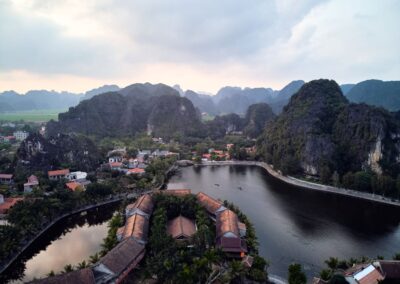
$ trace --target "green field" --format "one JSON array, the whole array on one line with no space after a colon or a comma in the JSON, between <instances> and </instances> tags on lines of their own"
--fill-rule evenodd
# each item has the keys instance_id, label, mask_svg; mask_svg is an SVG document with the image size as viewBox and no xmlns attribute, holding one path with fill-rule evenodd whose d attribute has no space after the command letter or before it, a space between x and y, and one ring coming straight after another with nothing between
<instances>
[{"instance_id":1,"label":"green field","mask_svg":"<svg viewBox=\"0 0 400 284\"><path fill-rule=\"evenodd\" d=\"M54 120L58 120L58 114L67 111L64 109L62 110L42 110L26 111L12 112L0 113L0 121L18 121L23 120L29 122L46 122L52 119Z\"/></svg>"}]
</instances>

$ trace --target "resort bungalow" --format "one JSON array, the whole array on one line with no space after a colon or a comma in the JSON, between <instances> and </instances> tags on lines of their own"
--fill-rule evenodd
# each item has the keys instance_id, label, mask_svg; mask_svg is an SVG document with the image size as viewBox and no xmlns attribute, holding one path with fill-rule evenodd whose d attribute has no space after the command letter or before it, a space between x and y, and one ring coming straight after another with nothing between
<instances>
[{"instance_id":1,"label":"resort bungalow","mask_svg":"<svg viewBox=\"0 0 400 284\"><path fill-rule=\"evenodd\" d=\"M378 269L372 264L359 264L345 271L344 276L347 282L351 284L360 284L358 283L367 284L377 284L384 280L385 278L384 276L379 269Z\"/></svg>"},{"instance_id":2,"label":"resort bungalow","mask_svg":"<svg viewBox=\"0 0 400 284\"><path fill-rule=\"evenodd\" d=\"M87 173L85 172L79 171L75 171L77 172L71 172L67 175L67 179L71 181L76 180L85 180L87 177Z\"/></svg>"},{"instance_id":3,"label":"resort bungalow","mask_svg":"<svg viewBox=\"0 0 400 284\"><path fill-rule=\"evenodd\" d=\"M51 277L46 278L37 280L35 280L31 283L40 284L66 284L70 283L79 284L94 284L95 282L94 274L90 268L85 268L83 269L74 271L67 273L65 273Z\"/></svg>"},{"instance_id":4,"label":"resort bungalow","mask_svg":"<svg viewBox=\"0 0 400 284\"><path fill-rule=\"evenodd\" d=\"M217 230L216 239L216 246L224 251L228 255L232 257L241 257L247 252L247 248L244 240L241 239L240 234L238 223L238 218L236 214L232 211L228 209L217 213L216 224L216 232Z\"/></svg>"},{"instance_id":5,"label":"resort bungalow","mask_svg":"<svg viewBox=\"0 0 400 284\"><path fill-rule=\"evenodd\" d=\"M65 180L70 172L69 169L64 169L60 170L48 171L48 175L49 179L55 181L60 180L65 178Z\"/></svg>"},{"instance_id":6,"label":"resort bungalow","mask_svg":"<svg viewBox=\"0 0 400 284\"><path fill-rule=\"evenodd\" d=\"M171 190L164 190L158 191L163 194L172 195L180 197L189 195L191 194L191 190L189 189L175 189Z\"/></svg>"},{"instance_id":7,"label":"resort bungalow","mask_svg":"<svg viewBox=\"0 0 400 284\"><path fill-rule=\"evenodd\" d=\"M152 198L149 194L145 194L138 198L135 203L130 204L126 207L125 211L126 217L133 216L131 215L137 214L141 215L147 218L149 218L152 213L154 205Z\"/></svg>"},{"instance_id":8,"label":"resort bungalow","mask_svg":"<svg viewBox=\"0 0 400 284\"><path fill-rule=\"evenodd\" d=\"M127 170L126 176L127 175L143 175L145 172L145 170L140 168L135 168L131 169Z\"/></svg>"},{"instance_id":9,"label":"resort bungalow","mask_svg":"<svg viewBox=\"0 0 400 284\"><path fill-rule=\"evenodd\" d=\"M124 240L128 238L132 238L136 240L138 242L143 245L147 243L147 239L149 226L149 219L144 216L137 214L135 214L131 216L126 220L125 226L119 228L117 232L117 237L119 241Z\"/></svg>"},{"instance_id":10,"label":"resort bungalow","mask_svg":"<svg viewBox=\"0 0 400 284\"><path fill-rule=\"evenodd\" d=\"M27 179L27 183L24 183L24 193L28 193L32 192L33 188L37 187L39 184L38 178L34 175L32 175Z\"/></svg>"},{"instance_id":11,"label":"resort bungalow","mask_svg":"<svg viewBox=\"0 0 400 284\"><path fill-rule=\"evenodd\" d=\"M13 175L11 174L0 174L0 184L11 184L13 181Z\"/></svg>"},{"instance_id":12,"label":"resort bungalow","mask_svg":"<svg viewBox=\"0 0 400 284\"><path fill-rule=\"evenodd\" d=\"M196 233L196 226L194 221L183 216L179 216L175 218L168 222L167 227L167 233L177 240L190 240L192 236Z\"/></svg>"},{"instance_id":13,"label":"resort bungalow","mask_svg":"<svg viewBox=\"0 0 400 284\"><path fill-rule=\"evenodd\" d=\"M127 276L138 264L143 258L145 254L145 247L141 244L136 241L132 238L128 238L120 243L104 256L93 268L93 272L95 279L95 283L99 284L108 283L122 283Z\"/></svg>"},{"instance_id":14,"label":"resort bungalow","mask_svg":"<svg viewBox=\"0 0 400 284\"><path fill-rule=\"evenodd\" d=\"M224 207L222 202L219 201L212 198L206 194L202 192L199 192L196 196L198 201L208 212L213 217L215 217L217 214L218 213L223 211L226 210L226 207Z\"/></svg>"}]
</instances>

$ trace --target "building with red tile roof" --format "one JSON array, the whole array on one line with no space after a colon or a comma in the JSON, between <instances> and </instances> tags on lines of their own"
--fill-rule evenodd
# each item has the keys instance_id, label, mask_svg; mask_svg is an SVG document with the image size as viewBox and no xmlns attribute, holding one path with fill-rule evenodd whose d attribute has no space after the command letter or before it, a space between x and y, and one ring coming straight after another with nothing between
<instances>
[{"instance_id":1,"label":"building with red tile roof","mask_svg":"<svg viewBox=\"0 0 400 284\"><path fill-rule=\"evenodd\" d=\"M206 194L202 192L199 192L196 196L198 201L210 214L215 215L219 212L226 210L226 209L221 202L217 200L212 198Z\"/></svg>"},{"instance_id":2,"label":"building with red tile roof","mask_svg":"<svg viewBox=\"0 0 400 284\"><path fill-rule=\"evenodd\" d=\"M361 264L353 267L345 271L344 275L346 280L350 283L365 284L377 284L384 280L386 278L382 274L380 270L376 268L373 264Z\"/></svg>"},{"instance_id":3,"label":"building with red tile roof","mask_svg":"<svg viewBox=\"0 0 400 284\"><path fill-rule=\"evenodd\" d=\"M48 176L50 180L59 180L65 178L67 178L67 176L70 172L69 169L62 169L60 170L48 171Z\"/></svg>"},{"instance_id":4,"label":"building with red tile roof","mask_svg":"<svg viewBox=\"0 0 400 284\"><path fill-rule=\"evenodd\" d=\"M129 169L126 174L128 175L132 174L136 175L140 175L145 173L145 170L140 168L132 168L134 169Z\"/></svg>"},{"instance_id":5,"label":"building with red tile roof","mask_svg":"<svg viewBox=\"0 0 400 284\"><path fill-rule=\"evenodd\" d=\"M242 254L247 252L247 248L245 242L240 238L239 223L237 215L232 211L227 209L218 213L216 219L216 246L220 248L225 252L233 256L239 256Z\"/></svg>"},{"instance_id":6,"label":"building with red tile roof","mask_svg":"<svg viewBox=\"0 0 400 284\"><path fill-rule=\"evenodd\" d=\"M95 283L122 283L127 276L137 265L143 258L145 254L145 247L132 238L129 238L124 240L115 247L110 251L93 267L93 271L95 278Z\"/></svg>"},{"instance_id":7,"label":"building with red tile roof","mask_svg":"<svg viewBox=\"0 0 400 284\"><path fill-rule=\"evenodd\" d=\"M149 217L152 213L154 205L151 195L147 194L145 194L138 198L135 203L133 203L128 205L125 210L126 216L130 216L134 214L139 214L143 216Z\"/></svg>"},{"instance_id":8,"label":"building with red tile roof","mask_svg":"<svg viewBox=\"0 0 400 284\"><path fill-rule=\"evenodd\" d=\"M381 260L377 262L375 266L379 268L382 273L385 277L385 280L390 283L400 283L400 261L392 260Z\"/></svg>"},{"instance_id":9,"label":"building with red tile roof","mask_svg":"<svg viewBox=\"0 0 400 284\"><path fill-rule=\"evenodd\" d=\"M133 238L137 241L142 244L145 244L147 241L149 225L149 219L143 216L138 214L135 214L131 216L126 220L125 226L122 227L118 229L117 233L117 237L119 240L123 240L129 238Z\"/></svg>"},{"instance_id":10,"label":"building with red tile roof","mask_svg":"<svg viewBox=\"0 0 400 284\"><path fill-rule=\"evenodd\" d=\"M0 214L8 214L8 212L14 205L20 201L21 201L25 198L17 197L19 198L4 198L4 196L0 194Z\"/></svg>"},{"instance_id":11,"label":"building with red tile roof","mask_svg":"<svg viewBox=\"0 0 400 284\"><path fill-rule=\"evenodd\" d=\"M75 271L74 271L67 273L65 273L51 277L46 278L32 281L31 283L38 284L71 284L69 283L78 284L94 284L95 282L94 274L90 268L87 268Z\"/></svg>"},{"instance_id":12,"label":"building with red tile roof","mask_svg":"<svg viewBox=\"0 0 400 284\"><path fill-rule=\"evenodd\" d=\"M73 182L69 182L65 184L66 187L72 191L74 191L78 189L83 189L83 187L79 182L71 181Z\"/></svg>"},{"instance_id":13,"label":"building with red tile roof","mask_svg":"<svg viewBox=\"0 0 400 284\"><path fill-rule=\"evenodd\" d=\"M174 239L181 240L187 240L189 239L195 234L196 230L196 226L194 221L183 216L179 216L169 221L167 225L167 233L173 237Z\"/></svg>"}]
</instances>

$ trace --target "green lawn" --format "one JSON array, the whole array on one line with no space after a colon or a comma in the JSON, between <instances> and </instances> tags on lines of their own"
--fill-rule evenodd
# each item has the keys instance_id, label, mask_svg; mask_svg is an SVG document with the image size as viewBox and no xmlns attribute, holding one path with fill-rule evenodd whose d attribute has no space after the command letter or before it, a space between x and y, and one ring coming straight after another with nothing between
<instances>
[{"instance_id":1,"label":"green lawn","mask_svg":"<svg viewBox=\"0 0 400 284\"><path fill-rule=\"evenodd\" d=\"M0 113L0 121L17 121L21 120L33 122L46 122L52 119L57 120L58 118L58 114L62 112L66 112L65 108L64 110L42 110L26 111L14 112Z\"/></svg>"}]
</instances>

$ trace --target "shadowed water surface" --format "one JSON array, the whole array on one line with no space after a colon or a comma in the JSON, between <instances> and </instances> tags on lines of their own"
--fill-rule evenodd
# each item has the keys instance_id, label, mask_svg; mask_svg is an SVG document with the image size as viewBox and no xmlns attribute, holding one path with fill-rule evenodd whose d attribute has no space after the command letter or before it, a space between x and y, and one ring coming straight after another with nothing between
<instances>
[{"instance_id":1,"label":"shadowed water surface","mask_svg":"<svg viewBox=\"0 0 400 284\"><path fill-rule=\"evenodd\" d=\"M358 257L362 256L375 257L379 255L391 258L395 252L400 252L400 208L375 203L343 196L303 189L288 185L268 175L264 169L254 166L209 166L183 168L169 180L168 188L190 188L194 193L202 191L213 197L228 200L236 204L250 219L255 226L260 245L260 254L271 262L269 272L286 278L288 265L293 262L302 263L308 276L314 275L320 271L325 260L331 256L342 258Z\"/></svg>"}]
</instances>

